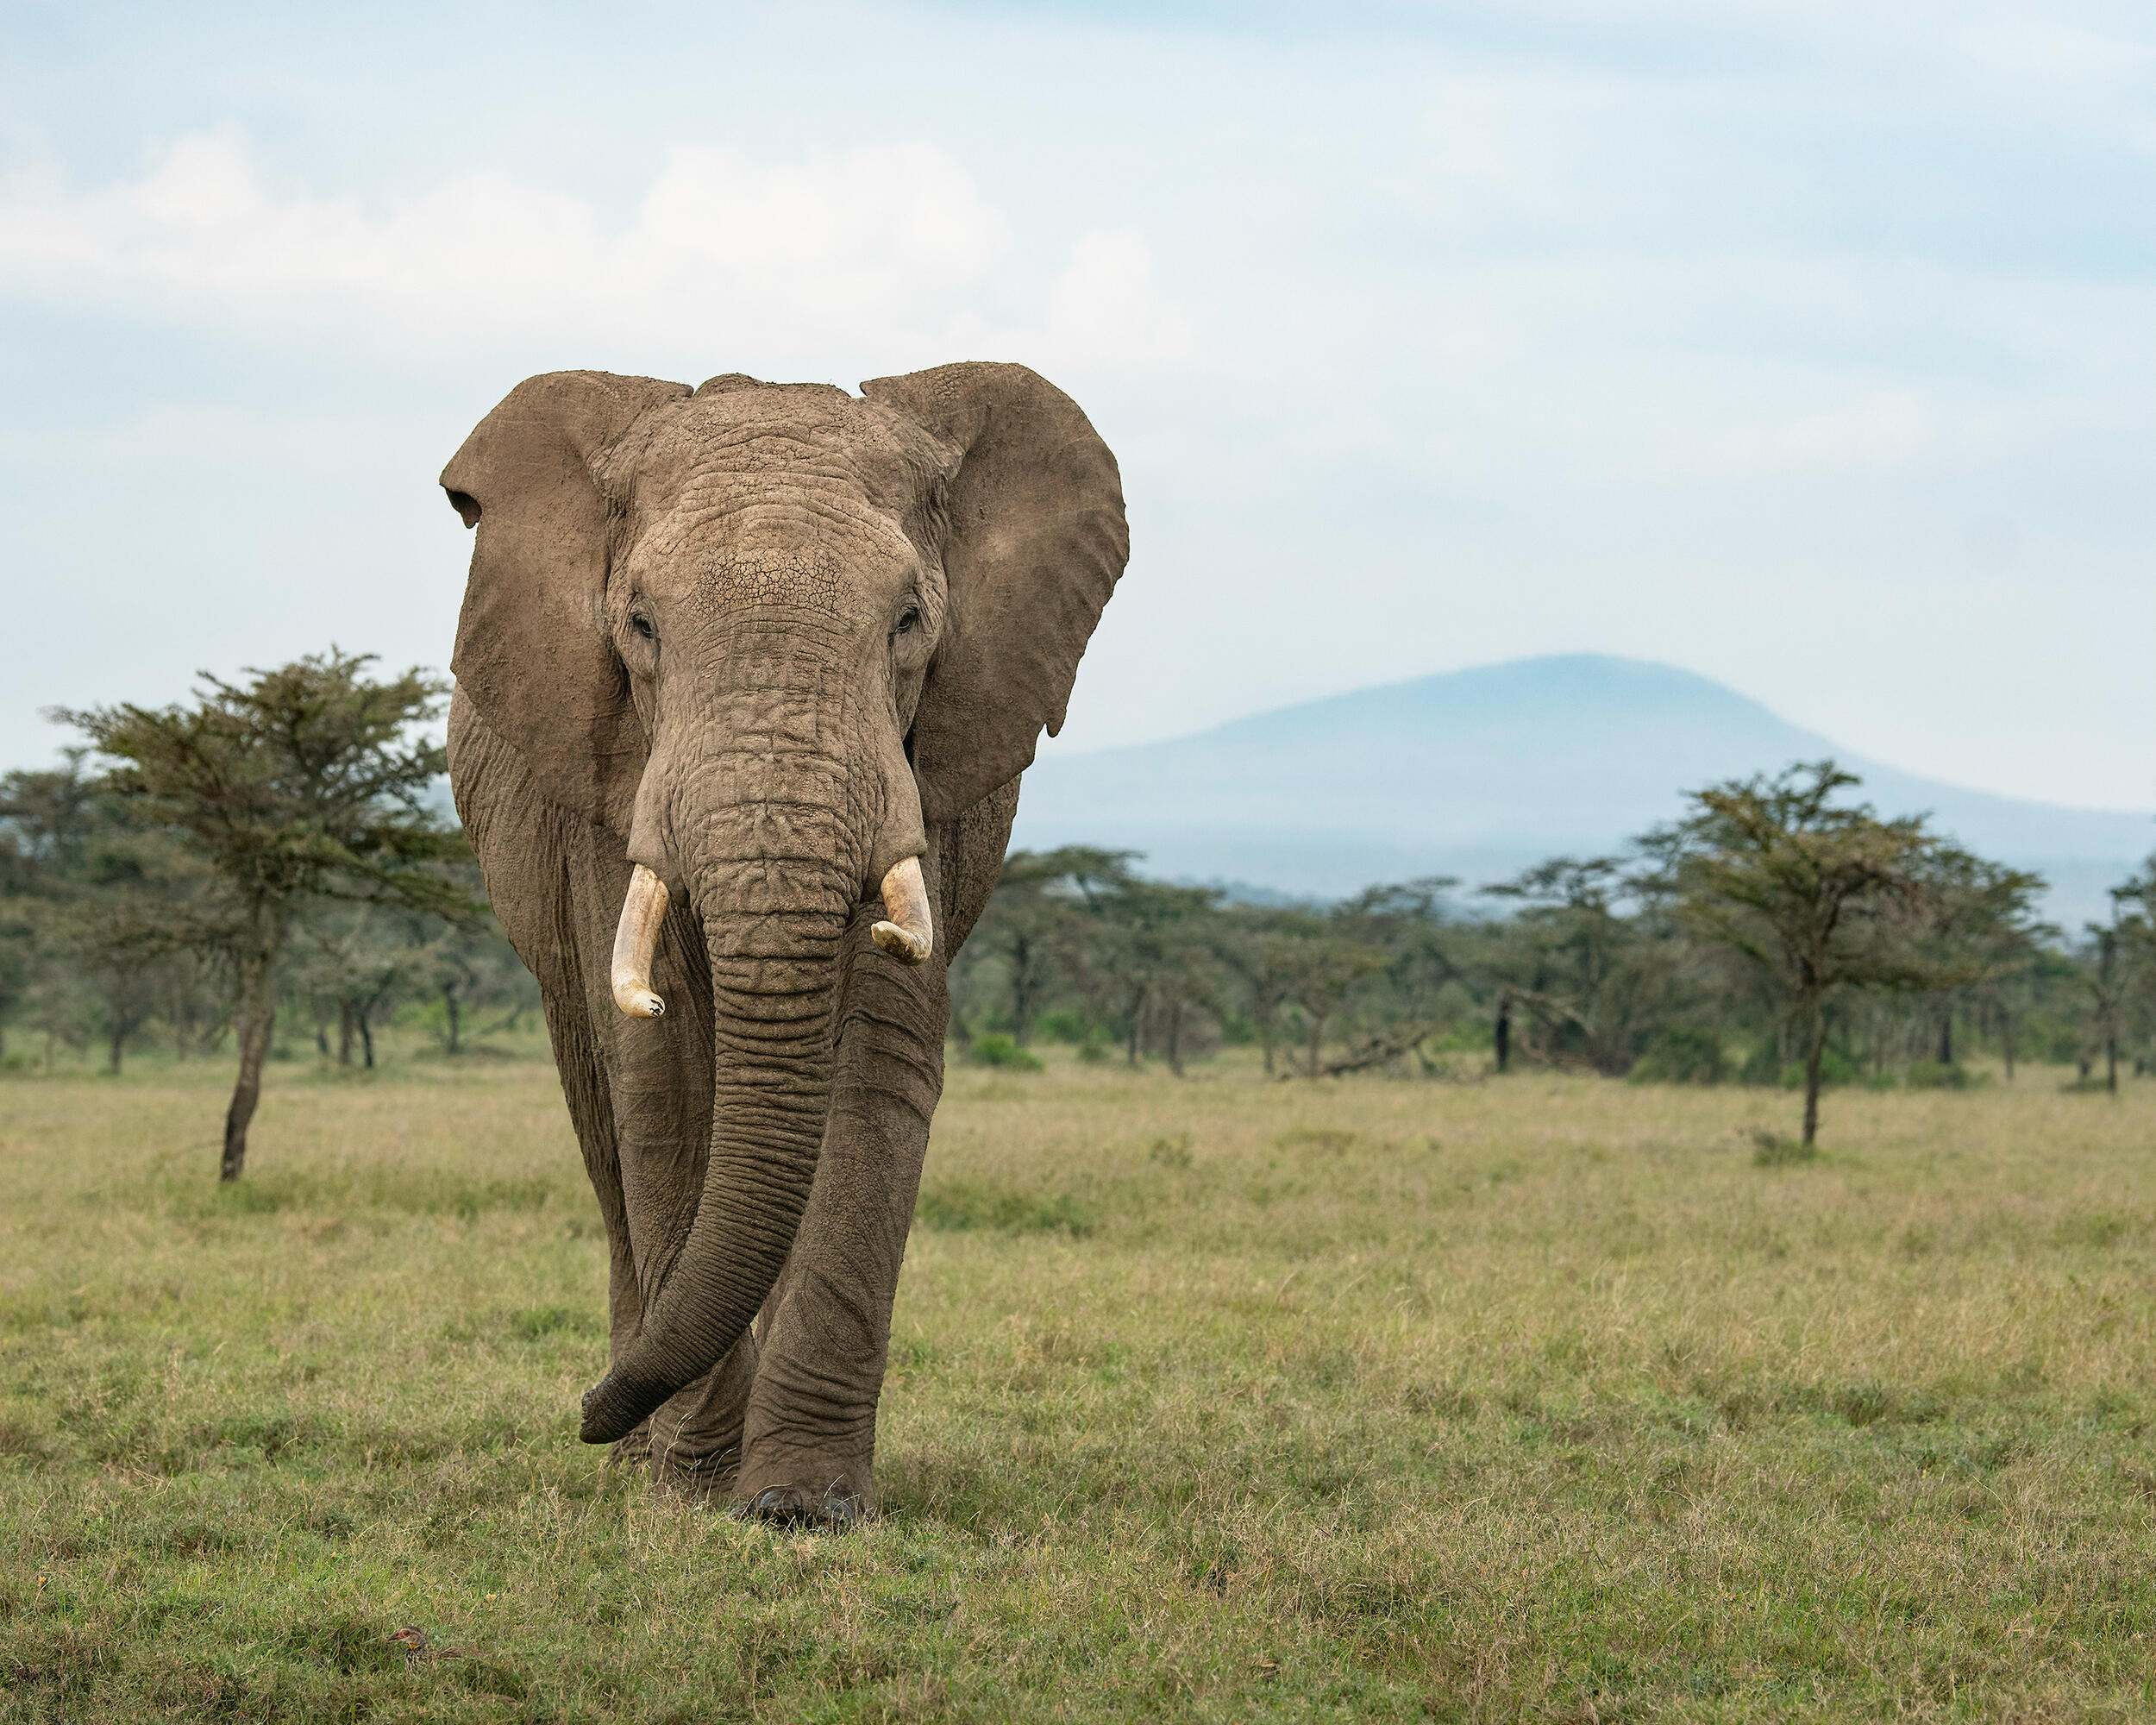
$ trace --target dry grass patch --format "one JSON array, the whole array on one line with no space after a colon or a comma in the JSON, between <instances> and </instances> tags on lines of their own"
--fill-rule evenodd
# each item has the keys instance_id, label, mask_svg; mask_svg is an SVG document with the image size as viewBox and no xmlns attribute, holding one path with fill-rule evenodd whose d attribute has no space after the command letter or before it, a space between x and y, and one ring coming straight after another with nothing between
<instances>
[{"instance_id":1,"label":"dry grass patch","mask_svg":"<svg viewBox=\"0 0 2156 1725\"><path fill-rule=\"evenodd\" d=\"M1782 1095L1525 1076L1488 1084L1264 1084L1229 1062L1188 1082L1052 1058L1042 1075L954 1066L899 1305L883 1441L886 1519L844 1540L786 1537L650 1499L574 1442L574 1402L603 1356L604 1245L549 1070L541 1062L409 1065L354 1083L275 1068L245 1187L213 1191L218 1075L149 1069L127 1080L0 1082L0 1718L515 1719L2142 1718L2156 1710L2156 1085L2110 1102L2030 1072L2014 1088L1831 1095L1823 1157L1803 1167L1755 1166L1756 1134L1788 1129ZM385 1636L408 1622L456 1654L411 1662Z\"/></svg>"}]
</instances>

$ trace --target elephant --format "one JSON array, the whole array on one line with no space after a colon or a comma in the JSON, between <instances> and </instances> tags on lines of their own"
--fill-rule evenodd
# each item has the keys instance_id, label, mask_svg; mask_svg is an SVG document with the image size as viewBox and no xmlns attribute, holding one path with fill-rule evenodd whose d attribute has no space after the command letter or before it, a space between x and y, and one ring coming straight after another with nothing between
<instances>
[{"instance_id":1,"label":"elephant","mask_svg":"<svg viewBox=\"0 0 2156 1725\"><path fill-rule=\"evenodd\" d=\"M496 914L539 985L560 1079L609 1244L608 1368L581 1403L581 1437L672 1492L779 1524L845 1527L875 1511L874 1441L893 1302L942 1077L950 964L993 889L1038 737L1060 730L1081 656L1128 560L1128 535L1118 462L1075 401L1022 365L966 361L842 388L721 374L699 386L583 370L530 377L484 417L440 480L475 543L454 641L448 743L452 790Z\"/></svg>"}]
</instances>

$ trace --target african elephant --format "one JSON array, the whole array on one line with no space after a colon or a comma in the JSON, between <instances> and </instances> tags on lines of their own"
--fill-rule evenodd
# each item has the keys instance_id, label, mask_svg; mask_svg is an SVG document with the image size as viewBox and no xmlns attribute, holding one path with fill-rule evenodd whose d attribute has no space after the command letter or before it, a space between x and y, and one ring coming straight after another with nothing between
<instances>
[{"instance_id":1,"label":"african elephant","mask_svg":"<svg viewBox=\"0 0 2156 1725\"><path fill-rule=\"evenodd\" d=\"M893 1294L943 1072L948 966L993 889L1038 733L1060 728L1079 658L1128 557L1118 465L1075 403L1022 366L964 362L842 389L720 375L698 386L586 371L549 373L521 383L473 430L441 481L476 541L454 647L449 752L454 794L508 937L541 983L553 1051L611 1245L609 1370L582 1402L582 1437L649 1466L655 1482L771 1520L847 1524L874 1507L874 1432Z\"/></svg>"}]
</instances>

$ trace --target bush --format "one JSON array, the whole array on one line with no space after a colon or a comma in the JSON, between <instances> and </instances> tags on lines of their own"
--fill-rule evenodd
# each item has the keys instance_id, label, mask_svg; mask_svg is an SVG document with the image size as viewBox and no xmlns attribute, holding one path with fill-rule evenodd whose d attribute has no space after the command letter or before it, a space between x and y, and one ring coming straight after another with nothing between
<instances>
[{"instance_id":1,"label":"bush","mask_svg":"<svg viewBox=\"0 0 2156 1725\"><path fill-rule=\"evenodd\" d=\"M1094 1031L1082 1010L1072 1008L1058 1008L1039 1013L1034 1020L1034 1030L1042 1039L1062 1044L1082 1044Z\"/></svg>"},{"instance_id":2,"label":"bush","mask_svg":"<svg viewBox=\"0 0 2156 1725\"><path fill-rule=\"evenodd\" d=\"M1095 1220L1090 1208L1069 1193L1033 1191L972 1181L939 1181L921 1192L918 1211L918 1224L940 1232L1058 1233L1081 1239L1093 1232Z\"/></svg>"},{"instance_id":3,"label":"bush","mask_svg":"<svg viewBox=\"0 0 2156 1725\"><path fill-rule=\"evenodd\" d=\"M1771 1044L1764 1044L1748 1057L1739 1072L1739 1082L1749 1084L1777 1086L1788 1089L1802 1089L1805 1081L1805 1069L1802 1060L1783 1063ZM1821 1075L1822 1088L1867 1084L1871 1082L1860 1062L1831 1045L1822 1051Z\"/></svg>"},{"instance_id":4,"label":"bush","mask_svg":"<svg viewBox=\"0 0 2156 1725\"><path fill-rule=\"evenodd\" d=\"M1080 1061L1090 1064L1105 1063L1111 1057L1112 1048L1107 1034L1097 1026L1088 1030L1078 1045L1077 1057Z\"/></svg>"},{"instance_id":5,"label":"bush","mask_svg":"<svg viewBox=\"0 0 2156 1725\"><path fill-rule=\"evenodd\" d=\"M1909 1088L1960 1090L1978 1087L1988 1082L1988 1075L1971 1073L1961 1066L1933 1063L1920 1063L1910 1067L1904 1075L1902 1082Z\"/></svg>"},{"instance_id":6,"label":"bush","mask_svg":"<svg viewBox=\"0 0 2156 1725\"><path fill-rule=\"evenodd\" d=\"M1718 1084L1727 1076L1727 1063L1719 1036L1703 1028L1676 1026L1665 1029L1653 1039L1628 1075L1631 1082Z\"/></svg>"},{"instance_id":7,"label":"bush","mask_svg":"<svg viewBox=\"0 0 2156 1725\"><path fill-rule=\"evenodd\" d=\"M1005 1032L990 1032L975 1037L967 1051L967 1058L975 1064L1009 1070L1035 1072L1044 1070L1042 1062Z\"/></svg>"},{"instance_id":8,"label":"bush","mask_svg":"<svg viewBox=\"0 0 2156 1725\"><path fill-rule=\"evenodd\" d=\"M1819 1153L1815 1144L1807 1144L1797 1138L1787 1137L1762 1129L1753 1129L1750 1135L1753 1146L1753 1162L1756 1166L1769 1168L1795 1165L1816 1160Z\"/></svg>"},{"instance_id":9,"label":"bush","mask_svg":"<svg viewBox=\"0 0 2156 1725\"><path fill-rule=\"evenodd\" d=\"M2053 1032L2046 1041L2041 1044L2042 1056L2054 1064L2076 1065L2088 1052L2085 1038L2078 1029L2061 1028Z\"/></svg>"}]
</instances>

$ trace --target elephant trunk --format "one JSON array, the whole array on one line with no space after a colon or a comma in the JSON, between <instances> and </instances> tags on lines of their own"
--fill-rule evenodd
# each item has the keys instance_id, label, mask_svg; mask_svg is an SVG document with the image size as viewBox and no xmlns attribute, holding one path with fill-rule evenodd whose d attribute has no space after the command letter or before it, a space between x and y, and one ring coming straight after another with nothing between
<instances>
[{"instance_id":1,"label":"elephant trunk","mask_svg":"<svg viewBox=\"0 0 2156 1725\"><path fill-rule=\"evenodd\" d=\"M623 1438L668 1397L718 1364L748 1327L782 1270L809 1195L825 1128L830 1081L832 1017L840 947L859 889L849 871L830 862L836 845L788 844L792 872L778 877L745 841L709 847L725 854L692 872L687 886L703 923L712 985L713 1088L708 1160L698 1207L682 1245L647 1294L643 1322L602 1381L583 1399L582 1440L600 1444ZM633 883L622 927L642 934L637 886ZM641 983L649 992L649 944L641 954ZM738 842L750 829L731 822Z\"/></svg>"}]
</instances>

